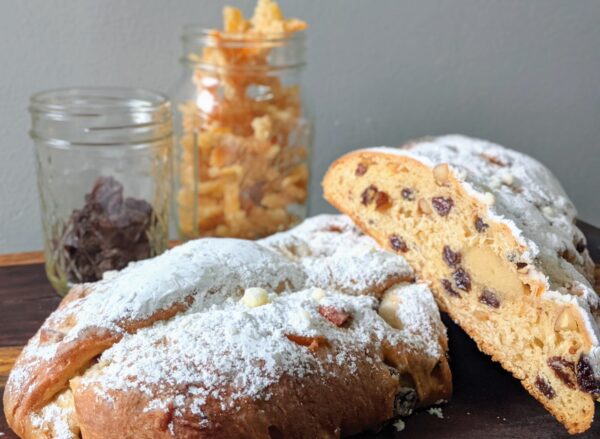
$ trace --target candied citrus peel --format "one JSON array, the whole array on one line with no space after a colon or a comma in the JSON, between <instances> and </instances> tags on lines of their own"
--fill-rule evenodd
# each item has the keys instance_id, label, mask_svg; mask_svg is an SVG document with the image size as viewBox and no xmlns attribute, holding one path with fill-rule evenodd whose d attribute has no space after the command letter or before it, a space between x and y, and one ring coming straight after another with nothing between
<instances>
[{"instance_id":1,"label":"candied citrus peel","mask_svg":"<svg viewBox=\"0 0 600 439\"><path fill-rule=\"evenodd\" d=\"M290 227L300 220L290 207L306 204L309 172L307 166L309 134L303 114L298 84L284 85L278 75L270 71L269 55L274 45L265 46L254 42L269 41L271 34L292 33L306 29L306 23L297 19L286 19L277 4L271 0L259 0L252 18L246 19L239 9L225 6L223 13L224 21L223 30L214 30L209 33L209 40L200 56L191 53L189 58L197 62L193 77L196 94L195 98L180 105L183 132L179 140L181 149L179 180L178 207L180 232L186 237L209 236L226 236L246 238L258 238ZM252 92L258 88L266 91L263 97L257 99Z\"/></svg>"}]
</instances>

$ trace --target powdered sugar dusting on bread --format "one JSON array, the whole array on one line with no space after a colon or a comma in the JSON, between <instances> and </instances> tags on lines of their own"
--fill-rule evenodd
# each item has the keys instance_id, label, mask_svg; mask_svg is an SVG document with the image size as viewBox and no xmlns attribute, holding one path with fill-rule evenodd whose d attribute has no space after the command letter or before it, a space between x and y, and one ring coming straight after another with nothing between
<instances>
[{"instance_id":1,"label":"powdered sugar dusting on bread","mask_svg":"<svg viewBox=\"0 0 600 439\"><path fill-rule=\"evenodd\" d=\"M74 416L74 409L71 390L67 390L57 397L58 398L41 409L38 413L34 413L30 419L31 425L34 430L45 437L50 437L54 439L78 439L80 436L74 432L69 424L69 419Z\"/></svg>"},{"instance_id":2,"label":"powdered sugar dusting on bread","mask_svg":"<svg viewBox=\"0 0 600 439\"><path fill-rule=\"evenodd\" d=\"M385 340L392 345L411 343L405 334L390 327L376 312L377 300L367 296L356 297L328 292L322 299L317 299L311 289L276 297L272 303L249 309L241 301L223 309L213 309L198 315L188 314L128 336L103 354L99 362L99 368L84 376L80 385L86 386L93 385L99 396L110 399L112 391L141 390L151 402L147 409L151 410L169 403L174 404L176 414L191 407L192 412L202 418L204 414L203 407L209 399L219 400L224 409L232 409L238 399L244 397L269 399L269 387L279 381L283 375L299 378L314 374L325 376L341 366L352 372L360 358L368 357L369 361L382 363L381 343ZM352 317L348 326L338 327L318 312L320 306L328 306L345 311ZM327 343L320 354L289 339L289 335L323 338ZM162 389L176 389L193 388L191 395L179 398L177 394L167 392L168 396L161 400Z\"/></svg>"},{"instance_id":3,"label":"powdered sugar dusting on bread","mask_svg":"<svg viewBox=\"0 0 600 439\"><path fill-rule=\"evenodd\" d=\"M401 324L398 330L401 338L417 352L424 352L437 361L444 353L446 342L445 328L438 315L438 310L433 295L428 286L422 283L397 285L391 288L384 294L388 297L392 294L397 302L396 316ZM438 343L432 341L437 339Z\"/></svg>"},{"instance_id":4,"label":"powdered sugar dusting on bread","mask_svg":"<svg viewBox=\"0 0 600 439\"><path fill-rule=\"evenodd\" d=\"M307 284L311 286L326 286L340 290L348 294L368 294L391 278L405 280L413 279L413 272L405 259L378 246L373 239L359 231L348 217L340 215L321 215L309 219L291 230L273 235L260 241L261 244L286 255L300 264L308 277Z\"/></svg>"},{"instance_id":5,"label":"powdered sugar dusting on bread","mask_svg":"<svg viewBox=\"0 0 600 439\"><path fill-rule=\"evenodd\" d=\"M547 286L543 298L576 303L594 345L590 355L596 358L600 357L598 345L600 337L600 301L591 284L593 264L587 250L580 248L585 241L582 232L574 225L576 210L558 181L546 167L534 159L523 154L486 141L457 135L445 136L414 141L402 149L382 147L367 150L412 157L430 168L445 162L468 193L489 205L489 214L491 218L508 226L517 240L525 249L522 259L532 264L530 275L542 281ZM600 360L593 366L600 377ZM564 258L568 254L569 262Z\"/></svg>"},{"instance_id":6,"label":"powdered sugar dusting on bread","mask_svg":"<svg viewBox=\"0 0 600 439\"><path fill-rule=\"evenodd\" d=\"M69 335L77 336L78 330L91 326L103 326L108 322L117 322L122 319L132 319L137 320L147 318L159 309L165 309L189 296L194 296L194 307L200 309L222 301L233 293L256 283L256 278L261 278L264 285L275 289L279 284L301 286L304 282L304 275L292 261L284 260L274 253L251 242L234 239L222 239L206 238L181 245L156 258L135 263L108 279L90 285L92 292L87 298L85 305L77 311L78 326Z\"/></svg>"},{"instance_id":7,"label":"powdered sugar dusting on bread","mask_svg":"<svg viewBox=\"0 0 600 439\"><path fill-rule=\"evenodd\" d=\"M189 242L151 260L135 263L120 272L113 272L102 281L82 286L83 295L72 298L51 315L36 336L30 341L9 380L11 386L18 389L35 375L41 364L52 364L65 343L77 343L91 333L106 332L124 337L105 353L101 362L103 379L115 389L130 385L122 377L143 367L135 388L150 391L154 382L183 382L192 378L205 386L192 386L187 389L195 397L194 414L201 415L203 402L218 394L205 389L228 380L243 362L228 363L228 351L218 341L227 338L233 346L242 346L238 359L248 360L248 374L236 376L229 385L239 389L223 399L224 404L241 395L261 395L268 399L268 386L280 377L283 371L301 376L308 373L324 373L329 365L340 364L352 370L357 355L365 355L366 346L375 346L384 339L399 343L411 354L434 364L445 354L445 332L431 294L424 290L418 298L409 293L400 313L408 324L402 329L393 329L376 315L377 298L390 286L413 278L413 273L402 257L378 248L374 241L357 230L348 218L338 215L323 215L306 221L296 228L257 242L210 238ZM327 357L318 359L280 335L289 329L304 334L323 333L334 341L335 347ZM315 311L315 303L347 308L358 314L354 329L337 328ZM124 324L152 316L158 311L178 303L187 304L173 318L156 322L132 335L125 333ZM252 310L237 302L248 287L266 288L273 303ZM48 409L34 414L36 421L51 425L61 422L53 417L58 413L49 402ZM162 408L168 401L156 396L149 404L147 410ZM201 361L219 362L218 367L194 368ZM181 407L187 404L183 395L173 395L173 403ZM93 366L86 375L89 382L101 366ZM170 348L162 351L160 340L168 340ZM307 289L312 293L292 294L288 300L289 292ZM136 362L126 362L131 352L135 352ZM366 295L361 297L344 296L334 289L352 295ZM369 357L378 362L377 353L369 352ZM220 378L221 369L231 372ZM44 330L51 335L41 341ZM205 346L213 345L213 350L203 351ZM104 392L103 397L110 399L110 392ZM423 324L420 333L417 327L420 320ZM326 295L320 288L333 291ZM172 368L176 360L181 367Z\"/></svg>"}]
</instances>

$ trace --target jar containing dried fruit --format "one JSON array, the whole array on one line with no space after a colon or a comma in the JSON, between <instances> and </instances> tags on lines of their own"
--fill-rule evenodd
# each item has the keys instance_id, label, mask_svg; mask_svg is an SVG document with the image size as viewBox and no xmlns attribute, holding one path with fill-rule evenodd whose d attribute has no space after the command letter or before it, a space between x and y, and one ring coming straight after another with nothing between
<instances>
[{"instance_id":1,"label":"jar containing dried fruit","mask_svg":"<svg viewBox=\"0 0 600 439\"><path fill-rule=\"evenodd\" d=\"M167 245L172 163L172 119L170 103L164 96L147 90L120 88L79 88L48 91L33 95L30 104L32 123L31 135L35 144L38 184L43 227L46 270L49 279L60 295L65 293L72 284L99 280L105 271L120 269L132 261L148 258L164 251Z\"/></svg>"},{"instance_id":2,"label":"jar containing dried fruit","mask_svg":"<svg viewBox=\"0 0 600 439\"><path fill-rule=\"evenodd\" d=\"M312 129L301 87L301 74L305 64L304 22L284 19L276 4L269 0L260 0L253 19L245 20L237 8L225 8L225 31L207 30L197 26L185 26L183 38L184 53L183 58L184 74L173 94L176 129L176 211L180 238L187 239L203 236L225 236L252 239L259 238L290 227L305 217L308 202L309 164L312 136Z\"/></svg>"}]
</instances>

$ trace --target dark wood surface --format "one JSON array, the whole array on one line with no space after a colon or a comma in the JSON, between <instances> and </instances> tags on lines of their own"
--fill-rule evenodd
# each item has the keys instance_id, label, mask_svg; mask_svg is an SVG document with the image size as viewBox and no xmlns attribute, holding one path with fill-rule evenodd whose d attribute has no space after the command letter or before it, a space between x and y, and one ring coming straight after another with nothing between
<instances>
[{"instance_id":1,"label":"dark wood surface","mask_svg":"<svg viewBox=\"0 0 600 439\"><path fill-rule=\"evenodd\" d=\"M398 434L393 426L388 426L378 433L361 435L360 438L390 439L394 438L415 439L503 439L507 438L542 439L570 437L561 425L552 418L521 386L517 380L480 352L462 330L445 318L449 333L451 362L454 384L454 395L451 402L442 406L443 420L423 409L405 420L405 429ZM2 390L6 374L14 357L60 300L46 280L43 265L35 264L0 266L0 390ZM588 237L590 250L595 260L600 262L600 230L582 223L582 228ZM600 417L598 403L595 422L590 431L576 437L583 439L600 439ZM8 428L4 416L0 415L0 439L17 439ZM18 264L19 257L4 258Z\"/></svg>"}]
</instances>

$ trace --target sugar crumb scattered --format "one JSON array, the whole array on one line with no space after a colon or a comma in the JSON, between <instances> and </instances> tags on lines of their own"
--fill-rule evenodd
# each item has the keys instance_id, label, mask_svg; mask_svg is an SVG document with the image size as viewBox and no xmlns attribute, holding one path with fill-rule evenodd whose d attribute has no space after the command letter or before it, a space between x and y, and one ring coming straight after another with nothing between
<instances>
[{"instance_id":1,"label":"sugar crumb scattered","mask_svg":"<svg viewBox=\"0 0 600 439\"><path fill-rule=\"evenodd\" d=\"M426 411L431 415L436 416L441 419L444 419L444 417L442 409L438 407L433 407L435 408L430 408Z\"/></svg>"},{"instance_id":2,"label":"sugar crumb scattered","mask_svg":"<svg viewBox=\"0 0 600 439\"><path fill-rule=\"evenodd\" d=\"M398 432L403 431L405 427L405 423L402 419L398 419L397 421L393 423L393 425Z\"/></svg>"}]
</instances>

